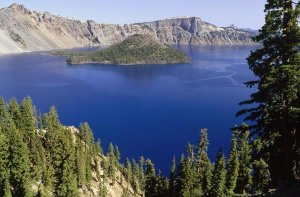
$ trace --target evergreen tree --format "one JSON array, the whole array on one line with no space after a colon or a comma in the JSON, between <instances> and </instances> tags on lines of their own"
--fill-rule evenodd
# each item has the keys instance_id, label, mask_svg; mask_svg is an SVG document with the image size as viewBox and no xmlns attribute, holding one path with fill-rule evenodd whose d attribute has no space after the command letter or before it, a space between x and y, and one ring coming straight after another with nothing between
<instances>
[{"instance_id":1,"label":"evergreen tree","mask_svg":"<svg viewBox=\"0 0 300 197\"><path fill-rule=\"evenodd\" d=\"M253 163L253 172L254 170L253 177L253 183L256 183L254 184L253 185L253 189L254 193L259 194L266 193L268 189L270 182L271 179L269 171L268 164L262 159L258 160L255 160Z\"/></svg>"},{"instance_id":2,"label":"evergreen tree","mask_svg":"<svg viewBox=\"0 0 300 197\"><path fill-rule=\"evenodd\" d=\"M131 183L132 177L132 166L130 161L127 157L126 162L126 167L125 171L126 179L128 183Z\"/></svg>"},{"instance_id":3,"label":"evergreen tree","mask_svg":"<svg viewBox=\"0 0 300 197\"><path fill-rule=\"evenodd\" d=\"M45 114L44 119L45 126L44 124L44 126L46 131L45 136L45 149L47 150L46 155L46 169L44 173L45 175L43 180L42 180L46 187L50 189L50 190L54 189L54 186L57 178L55 177L62 164L61 155L61 154L64 150L63 143L61 143L61 141L64 137L63 136L63 128L59 121L57 112L55 107L53 105L50 109L49 113Z\"/></svg>"},{"instance_id":4,"label":"evergreen tree","mask_svg":"<svg viewBox=\"0 0 300 197\"><path fill-rule=\"evenodd\" d=\"M6 107L5 102L3 97L0 97L0 120L3 119L4 118L6 109L5 110ZM2 122L4 120L0 121Z\"/></svg>"},{"instance_id":5,"label":"evergreen tree","mask_svg":"<svg viewBox=\"0 0 300 197\"><path fill-rule=\"evenodd\" d=\"M194 156L194 146L190 144L188 144L187 151L187 155L186 159L183 154L180 160L178 174L178 186L177 184L178 190L178 194L176 194L183 197L196 196L201 196L202 192L200 187L197 186L197 176L194 166L195 157Z\"/></svg>"},{"instance_id":6,"label":"evergreen tree","mask_svg":"<svg viewBox=\"0 0 300 197\"><path fill-rule=\"evenodd\" d=\"M227 175L227 189L229 194L227 195L231 195L233 194L237 184L237 181L239 170L240 161L239 163L238 145L238 141L236 132L234 132L232 136L230 154L228 159L228 163L227 170L228 168Z\"/></svg>"},{"instance_id":7,"label":"evergreen tree","mask_svg":"<svg viewBox=\"0 0 300 197\"><path fill-rule=\"evenodd\" d=\"M54 191L55 196L75 197L78 196L78 191L76 178L75 169L75 149L73 141L73 137L70 131L66 129L62 130L62 138L57 142L62 144L62 148L60 154L60 164L56 167L56 171L55 176L56 176L55 187L55 193Z\"/></svg>"},{"instance_id":8,"label":"evergreen tree","mask_svg":"<svg viewBox=\"0 0 300 197\"><path fill-rule=\"evenodd\" d=\"M131 183L134 190L137 191L138 191L140 183L139 182L139 166L137 162L133 159L132 160L132 179Z\"/></svg>"},{"instance_id":9,"label":"evergreen tree","mask_svg":"<svg viewBox=\"0 0 300 197\"><path fill-rule=\"evenodd\" d=\"M121 157L121 156L118 146L116 145L114 149L114 153L116 160L117 165L119 165Z\"/></svg>"},{"instance_id":10,"label":"evergreen tree","mask_svg":"<svg viewBox=\"0 0 300 197\"><path fill-rule=\"evenodd\" d=\"M89 185L92 178L92 173L91 175L92 170L91 165L94 150L93 149L94 139L92 131L90 128L88 123L83 123L85 124L80 124L79 129L79 135L82 142L83 144L84 142L84 153L82 156L84 155L83 160L84 158L85 165L84 163L85 169L85 175L86 175L85 179L87 184Z\"/></svg>"},{"instance_id":11,"label":"evergreen tree","mask_svg":"<svg viewBox=\"0 0 300 197\"><path fill-rule=\"evenodd\" d=\"M11 192L13 197L14 196L18 196L29 197L33 196L31 189L30 182L30 172L29 167L30 169L29 151L26 144L24 143L22 133L17 130L14 125L15 124L11 124L8 128L7 132L9 136L9 156L10 176L10 184L13 189ZM8 114L6 118L11 119L10 122L14 122Z\"/></svg>"},{"instance_id":12,"label":"evergreen tree","mask_svg":"<svg viewBox=\"0 0 300 197\"><path fill-rule=\"evenodd\" d=\"M139 162L139 168L140 166L139 173L139 178L140 190L144 191L145 187L145 178L144 169L144 165L145 161L143 156L141 156Z\"/></svg>"},{"instance_id":13,"label":"evergreen tree","mask_svg":"<svg viewBox=\"0 0 300 197\"><path fill-rule=\"evenodd\" d=\"M170 184L169 188L170 188L169 192L169 196L172 197L176 197L176 162L175 157L174 155L172 162L170 174L170 179L169 177L170 181L169 180Z\"/></svg>"},{"instance_id":14,"label":"evergreen tree","mask_svg":"<svg viewBox=\"0 0 300 197\"><path fill-rule=\"evenodd\" d=\"M148 197L155 197L157 195L158 191L157 192L156 178L156 174L155 170L154 165L151 160L147 159L145 163L145 196Z\"/></svg>"},{"instance_id":15,"label":"evergreen tree","mask_svg":"<svg viewBox=\"0 0 300 197\"><path fill-rule=\"evenodd\" d=\"M2 132L0 126L0 189L0 196L4 196L11 197L11 191L12 189L9 181L10 175L10 173L9 168L10 170L9 161L9 151L8 153L9 146L9 142L7 138Z\"/></svg>"},{"instance_id":16,"label":"evergreen tree","mask_svg":"<svg viewBox=\"0 0 300 197\"><path fill-rule=\"evenodd\" d=\"M108 192L106 187L105 184L105 179L103 176L103 180L100 176L98 179L99 180L98 193L99 197L107 197Z\"/></svg>"},{"instance_id":17,"label":"evergreen tree","mask_svg":"<svg viewBox=\"0 0 300 197\"><path fill-rule=\"evenodd\" d=\"M81 137L76 137L76 166L77 182L79 187L86 185L86 161L85 146L83 142L80 138Z\"/></svg>"},{"instance_id":18,"label":"evergreen tree","mask_svg":"<svg viewBox=\"0 0 300 197\"><path fill-rule=\"evenodd\" d=\"M115 178L116 164L116 160L114 151L114 147L112 143L110 143L109 146L107 155L108 163L108 177L111 179L113 186L115 182Z\"/></svg>"},{"instance_id":19,"label":"evergreen tree","mask_svg":"<svg viewBox=\"0 0 300 197\"><path fill-rule=\"evenodd\" d=\"M31 176L37 180L39 180L42 174L44 169L45 155L43 146L40 139L37 135L37 122L34 111L34 106L33 108L31 97L26 97L28 98L23 99L21 107L19 112L18 113L18 108L17 101L14 99L10 102L9 109L14 120L16 125L19 126L18 129L23 132L24 137L30 151L30 162L32 163L30 173L31 171Z\"/></svg>"},{"instance_id":20,"label":"evergreen tree","mask_svg":"<svg viewBox=\"0 0 300 197\"><path fill-rule=\"evenodd\" d=\"M206 195L210 195L207 193L210 191L211 185L212 174L211 165L212 165L209 159L208 154L208 147L209 143L207 129L202 129L201 132L200 138L197 149L196 169L198 176L199 186L198 187L202 189L204 194Z\"/></svg>"},{"instance_id":21,"label":"evergreen tree","mask_svg":"<svg viewBox=\"0 0 300 197\"><path fill-rule=\"evenodd\" d=\"M214 197L225 197L226 195L226 166L224 154L223 153L221 148L218 153L216 163L214 168L212 181L211 196Z\"/></svg>"},{"instance_id":22,"label":"evergreen tree","mask_svg":"<svg viewBox=\"0 0 300 197\"><path fill-rule=\"evenodd\" d=\"M242 194L250 191L251 183L252 185L251 165L251 149L249 143L249 132L247 131L242 131L240 132L238 131L240 136L238 148L239 150L239 160L240 164L236 188L236 192L240 194ZM245 126L246 125L242 126L245 127Z\"/></svg>"},{"instance_id":23,"label":"evergreen tree","mask_svg":"<svg viewBox=\"0 0 300 197\"><path fill-rule=\"evenodd\" d=\"M20 117L21 119L20 107L16 99L14 98L12 99L11 99L8 105L8 111L14 122L17 128L20 128Z\"/></svg>"},{"instance_id":24,"label":"evergreen tree","mask_svg":"<svg viewBox=\"0 0 300 197\"><path fill-rule=\"evenodd\" d=\"M243 105L251 104L250 108L240 111L237 115L247 114L246 120L250 120L254 123L251 128L253 129L253 135L261 138L264 150L261 153L262 158L266 159L270 167L273 184L277 184L283 181L295 181L300 174L300 120L300 84L300 53L299 49L300 41L300 29L298 20L300 15L300 2L295 3L291 0L268 0L265 6L266 17L265 18L265 24L259 32L259 34L254 40L263 44L263 47L251 53L248 59L249 66L257 78L257 80L246 83L249 87L256 87L258 91L251 95L250 99L241 103Z\"/></svg>"}]
</instances>

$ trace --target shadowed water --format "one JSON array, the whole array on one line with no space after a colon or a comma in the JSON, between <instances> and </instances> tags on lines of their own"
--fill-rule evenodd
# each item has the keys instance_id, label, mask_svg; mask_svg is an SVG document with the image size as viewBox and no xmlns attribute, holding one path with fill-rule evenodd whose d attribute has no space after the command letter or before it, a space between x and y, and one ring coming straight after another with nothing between
<instances>
[{"instance_id":1,"label":"shadowed water","mask_svg":"<svg viewBox=\"0 0 300 197\"><path fill-rule=\"evenodd\" d=\"M179 158L179 154L184 151L187 142L197 143L201 128L208 128L210 142L209 153L212 160L221 145L227 151L229 147L231 133L229 128L242 122L241 118L236 118L235 113L239 110L238 102L248 98L251 92L242 83L253 78L245 59L254 47L178 47L192 56L192 63L175 65L139 65L135 66L91 65L67 66L64 58L40 53L33 53L14 55L0 56L0 94L7 99L14 97L20 99L28 95L32 97L35 104L43 113L47 111L51 105L55 105L64 124L78 126L79 122L88 121L94 132L95 137L101 139L103 148L111 141L119 146L123 158L128 157L136 157L143 155L150 158L155 162L157 167L163 170L167 174L171 160L174 154Z\"/></svg>"}]
</instances>

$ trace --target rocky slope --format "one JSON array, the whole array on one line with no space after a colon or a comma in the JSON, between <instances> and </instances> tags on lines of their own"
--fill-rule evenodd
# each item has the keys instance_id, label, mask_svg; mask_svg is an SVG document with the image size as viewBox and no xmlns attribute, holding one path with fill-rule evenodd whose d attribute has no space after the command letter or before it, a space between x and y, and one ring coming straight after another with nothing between
<instances>
[{"instance_id":1,"label":"rocky slope","mask_svg":"<svg viewBox=\"0 0 300 197\"><path fill-rule=\"evenodd\" d=\"M96 162L92 163L94 171L93 170L92 175L93 177L89 188L87 187L83 187L79 189L79 191L80 197L98 197L99 195L98 196L99 183L100 181L105 184L105 188L107 189L107 197L122 197L123 192L124 190L128 191L128 197L144 197L144 192L142 191L135 191L130 183L127 182L126 179L120 170L116 170L116 179L114 184L113 184L111 179L107 178L106 177L106 181L104 181L103 159L107 159L102 155L101 157L99 154L98 160L98 164L100 165L96 165ZM70 127L66 127L74 136L79 133L78 129L72 126L68 126ZM97 167L102 177L101 179L103 180L98 180L95 170Z\"/></svg>"},{"instance_id":2,"label":"rocky slope","mask_svg":"<svg viewBox=\"0 0 300 197\"><path fill-rule=\"evenodd\" d=\"M194 17L186 17L176 18L144 23L119 25L106 24L102 24L91 21L81 21L53 15L46 13L42 13L28 10L23 5L13 4L9 7L0 9L0 53L15 53L27 51L33 51L59 49L79 47L93 45L109 45L117 43L134 34L149 34L159 39L161 43L174 44L216 45L247 45L256 44L250 39L255 33L235 29L230 27L223 28L204 22L200 18Z\"/></svg>"}]
</instances>

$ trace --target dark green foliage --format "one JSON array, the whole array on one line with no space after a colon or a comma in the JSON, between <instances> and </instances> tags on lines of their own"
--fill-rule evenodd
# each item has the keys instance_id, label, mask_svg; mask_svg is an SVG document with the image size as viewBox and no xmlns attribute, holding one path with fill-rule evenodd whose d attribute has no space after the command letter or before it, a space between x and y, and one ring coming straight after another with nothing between
<instances>
[{"instance_id":1,"label":"dark green foliage","mask_svg":"<svg viewBox=\"0 0 300 197\"><path fill-rule=\"evenodd\" d=\"M16 99L14 98L12 99L11 99L8 105L8 111L10 114L17 128L20 128L20 122L21 114L19 105Z\"/></svg>"},{"instance_id":2,"label":"dark green foliage","mask_svg":"<svg viewBox=\"0 0 300 197\"><path fill-rule=\"evenodd\" d=\"M137 191L138 191L140 187L139 184L139 168L140 168L137 162L133 159L132 160L132 175L131 184L134 190Z\"/></svg>"},{"instance_id":3,"label":"dark green foliage","mask_svg":"<svg viewBox=\"0 0 300 197\"><path fill-rule=\"evenodd\" d=\"M238 133L239 137L238 147L239 153L239 163L240 161L238 176L236 190L237 193L242 194L250 191L251 183L252 185L251 164L251 149L249 143L249 132L247 131L242 131L244 132L235 131Z\"/></svg>"},{"instance_id":4,"label":"dark green foliage","mask_svg":"<svg viewBox=\"0 0 300 197\"><path fill-rule=\"evenodd\" d=\"M253 136L259 137L262 142L262 150L260 153L261 157L269 164L273 185L277 185L281 182L290 182L299 181L300 169L300 70L300 53L299 49L300 41L300 29L298 20L300 15L299 6L299 2L290 0L268 0L265 9L266 14L265 23L255 40L262 43L263 47L251 53L248 59L249 66L257 78L257 80L245 83L250 87L256 87L258 92L252 93L250 100L240 103L246 105L251 103L250 108L240 111L237 115L246 114L246 120L250 120L254 123L251 127Z\"/></svg>"},{"instance_id":5,"label":"dark green foliage","mask_svg":"<svg viewBox=\"0 0 300 197\"><path fill-rule=\"evenodd\" d=\"M114 182L117 167L122 167L119 163L120 157L119 149L111 144L109 150L107 159L103 155L102 149L99 141L95 143L92 131L87 123L80 124L78 131L71 127L64 127L60 122L55 107L51 107L50 111L38 120L38 116L30 98L26 97L22 102L21 108L16 99L11 99L7 106L2 97L0 100L0 197L12 197L16 196L29 197L35 196L46 197L54 196L69 197L74 197L79 196L78 188L89 188L94 177L99 181L99 196L103 197L108 195L108 191L105 184L108 176ZM143 170L143 166L141 167L133 160L132 165L128 161L127 168L129 186L134 187L134 192L138 192L140 188L145 187L145 178ZM163 182L158 179L158 185L166 185L166 181ZM36 193L34 193L32 186L38 187ZM105 172L101 175L101 167ZM95 171L96 177L91 173Z\"/></svg>"},{"instance_id":6,"label":"dark green foliage","mask_svg":"<svg viewBox=\"0 0 300 197\"><path fill-rule=\"evenodd\" d=\"M202 129L200 138L197 149L196 169L198 176L199 183L198 184L198 189L201 189L205 195L209 195L209 192L211 188L212 170L212 165L209 159L208 154L208 148L209 142L208 138L207 129Z\"/></svg>"},{"instance_id":7,"label":"dark green foliage","mask_svg":"<svg viewBox=\"0 0 300 197\"><path fill-rule=\"evenodd\" d=\"M139 180L140 190L143 191L145 190L145 178L144 167L144 163L145 161L143 156L141 156L139 162L139 168L140 166L138 180Z\"/></svg>"},{"instance_id":8,"label":"dark green foliage","mask_svg":"<svg viewBox=\"0 0 300 197\"><path fill-rule=\"evenodd\" d=\"M83 144L83 147L81 147L83 152L80 159L85 163L79 164L83 166L84 169L83 170L85 171L83 176L85 176L83 179L83 183L85 183L89 184L92 178L92 176L91 171L92 173L91 163L93 158L94 150L93 151L94 145L94 139L93 134L87 122L83 124L80 124L79 129L80 145L78 146L82 146Z\"/></svg>"},{"instance_id":9,"label":"dark green foliage","mask_svg":"<svg viewBox=\"0 0 300 197\"><path fill-rule=\"evenodd\" d=\"M126 162L125 173L125 177L128 182L131 182L132 178L133 175L131 174L133 174L132 169L131 163L129 159L127 157Z\"/></svg>"},{"instance_id":10,"label":"dark green foliage","mask_svg":"<svg viewBox=\"0 0 300 197\"><path fill-rule=\"evenodd\" d=\"M172 197L176 197L176 162L175 157L174 155L172 162L170 174L169 192L169 196Z\"/></svg>"},{"instance_id":11,"label":"dark green foliage","mask_svg":"<svg viewBox=\"0 0 300 197\"><path fill-rule=\"evenodd\" d=\"M268 190L271 179L270 175L269 170L268 164L262 159L258 160L255 160L253 163L253 172L254 170L253 177L253 191L256 193L261 194L267 192Z\"/></svg>"},{"instance_id":12,"label":"dark green foliage","mask_svg":"<svg viewBox=\"0 0 300 197\"><path fill-rule=\"evenodd\" d=\"M6 136L2 132L0 128L0 188L1 188L0 192L0 196L11 196L11 186L9 180L10 175L9 166L9 151L8 153L9 147L9 142Z\"/></svg>"},{"instance_id":13,"label":"dark green foliage","mask_svg":"<svg viewBox=\"0 0 300 197\"><path fill-rule=\"evenodd\" d=\"M238 145L238 137L236 132L234 132L232 136L230 154L228 159L227 170L227 182L226 186L227 186L228 195L232 195L233 194L237 184L238 175L240 166L239 158Z\"/></svg>"},{"instance_id":14,"label":"dark green foliage","mask_svg":"<svg viewBox=\"0 0 300 197\"><path fill-rule=\"evenodd\" d=\"M148 197L163 197L168 195L168 183L165 179L161 174L160 171L157 175L154 166L154 165L150 159L147 159L145 163L145 196Z\"/></svg>"},{"instance_id":15,"label":"dark green foliage","mask_svg":"<svg viewBox=\"0 0 300 197\"><path fill-rule=\"evenodd\" d=\"M55 190L54 194L57 196L65 196L74 197L78 196L78 191L76 178L75 169L75 149L71 132L65 129L62 134L62 139L57 142L62 144L62 148L61 146L60 161L58 165L58 161L55 161L57 166L55 166L55 173L56 177L55 186Z\"/></svg>"},{"instance_id":16,"label":"dark green foliage","mask_svg":"<svg viewBox=\"0 0 300 197\"><path fill-rule=\"evenodd\" d=\"M102 63L125 64L151 64L174 63L185 63L189 61L189 57L186 55L170 47L171 46L161 44L149 35L140 35L136 34L128 38L121 43L112 46L107 49L94 52L80 52L74 53L60 52L68 56L67 61L71 64L77 64L88 63L92 62L95 63Z\"/></svg>"},{"instance_id":17,"label":"dark green foliage","mask_svg":"<svg viewBox=\"0 0 300 197\"><path fill-rule=\"evenodd\" d=\"M104 183L104 181L100 181L99 185L98 192L99 197L107 197L108 193L107 189Z\"/></svg>"},{"instance_id":18,"label":"dark green foliage","mask_svg":"<svg viewBox=\"0 0 300 197\"><path fill-rule=\"evenodd\" d=\"M220 149L218 153L216 163L214 167L213 177L212 180L211 197L225 197L226 195L226 169L225 167L226 163L224 155L221 149Z\"/></svg>"},{"instance_id":19,"label":"dark green foliage","mask_svg":"<svg viewBox=\"0 0 300 197\"><path fill-rule=\"evenodd\" d=\"M107 171L108 176L111 180L113 185L114 185L116 176L115 173L116 175L116 160L115 156L114 147L112 143L110 143L109 146L107 155L108 165L108 173Z\"/></svg>"},{"instance_id":20,"label":"dark green foliage","mask_svg":"<svg viewBox=\"0 0 300 197\"><path fill-rule=\"evenodd\" d=\"M14 196L21 196L28 197L33 196L32 193L30 185L30 169L29 151L26 144L24 143L22 134L16 129L14 125L11 125L11 126L10 130L6 131L9 133L9 162L10 170L9 168L10 182L11 188L14 188L11 192L13 197Z\"/></svg>"}]
</instances>

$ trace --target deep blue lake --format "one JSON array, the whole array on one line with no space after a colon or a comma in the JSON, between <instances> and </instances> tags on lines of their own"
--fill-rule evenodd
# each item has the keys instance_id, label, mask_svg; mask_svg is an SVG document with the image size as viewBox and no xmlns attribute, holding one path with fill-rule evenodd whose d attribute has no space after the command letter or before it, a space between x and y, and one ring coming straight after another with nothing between
<instances>
[{"instance_id":1,"label":"deep blue lake","mask_svg":"<svg viewBox=\"0 0 300 197\"><path fill-rule=\"evenodd\" d=\"M226 152L230 146L231 127L242 122L242 118L236 118L235 114L240 108L237 103L248 98L252 90L245 87L242 83L253 78L245 59L255 47L203 47L188 46L179 48L192 56L192 63L176 65L139 65L135 66L93 65L67 66L64 58L40 53L28 53L24 54L0 56L0 95L7 99L15 96L19 101L24 97L29 96L33 99L34 103L43 113L47 112L51 105L56 105L63 124L78 126L80 122L87 121L93 130L96 138L100 138L105 150L110 141L118 145L121 151L122 158L131 157L137 158L141 155L151 158L158 167L167 175L173 155L179 156L185 149L187 142L198 143L200 128L208 128L210 142L209 153L212 161L221 145Z\"/></svg>"}]
</instances>

